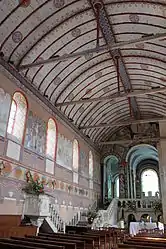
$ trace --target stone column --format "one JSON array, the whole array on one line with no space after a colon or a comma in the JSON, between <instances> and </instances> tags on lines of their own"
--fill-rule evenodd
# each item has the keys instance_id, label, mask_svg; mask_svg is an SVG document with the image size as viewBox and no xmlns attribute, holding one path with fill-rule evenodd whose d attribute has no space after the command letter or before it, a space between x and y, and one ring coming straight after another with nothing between
<instances>
[{"instance_id":1,"label":"stone column","mask_svg":"<svg viewBox=\"0 0 166 249\"><path fill-rule=\"evenodd\" d=\"M125 197L125 180L124 169L121 165L119 168L119 198L120 198L124 199Z\"/></svg>"},{"instance_id":2,"label":"stone column","mask_svg":"<svg viewBox=\"0 0 166 249\"><path fill-rule=\"evenodd\" d=\"M166 140L160 140L160 141L157 148L158 149L159 159L159 172L160 178L161 190L161 194L163 210L163 214L164 224L166 224ZM159 122L160 134L161 137L166 137L166 122Z\"/></svg>"}]
</instances>

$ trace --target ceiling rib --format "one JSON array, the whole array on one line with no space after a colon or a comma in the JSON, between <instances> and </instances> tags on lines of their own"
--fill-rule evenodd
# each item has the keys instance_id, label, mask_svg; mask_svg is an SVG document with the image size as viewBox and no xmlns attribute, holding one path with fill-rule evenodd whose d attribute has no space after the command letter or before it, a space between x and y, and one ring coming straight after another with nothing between
<instances>
[{"instance_id":1,"label":"ceiling rib","mask_svg":"<svg viewBox=\"0 0 166 249\"><path fill-rule=\"evenodd\" d=\"M111 24L105 9L104 6L103 2L100 0L95 1L91 0L89 0L95 15L96 17L96 10L95 5L101 4L100 5L99 13L99 18L100 28L102 32L104 38L107 44L112 44L116 43L115 35L114 35ZM109 51L113 59L115 65L117 68L117 62L115 58L116 57L120 58L119 59L119 72L122 83L124 87L125 92L129 92L132 90L132 86L122 57L121 53L119 49L117 49ZM136 101L135 97L131 97L129 100L129 107L131 112L137 120L140 116L140 114L137 102Z\"/></svg>"},{"instance_id":2,"label":"ceiling rib","mask_svg":"<svg viewBox=\"0 0 166 249\"><path fill-rule=\"evenodd\" d=\"M132 124L141 124L153 122L159 122L166 121L166 117L165 119L164 117L158 118L159 117L155 118L154 117L149 119L148 119L132 120L118 123L102 124L97 125L85 126L80 126L79 128L80 130L91 129L103 128L110 127L117 127L128 126Z\"/></svg>"},{"instance_id":3,"label":"ceiling rib","mask_svg":"<svg viewBox=\"0 0 166 249\"><path fill-rule=\"evenodd\" d=\"M147 95L152 95L158 93L164 92L166 91L166 87L162 87L161 89L160 87L155 89L144 90L136 91L128 93L122 93L119 95L120 94L111 95L103 97L99 97L90 99L82 99L74 101L70 101L61 103L57 103L56 106L57 107L72 105L84 103L101 102L107 102L113 100L119 100L123 98L133 97Z\"/></svg>"},{"instance_id":4,"label":"ceiling rib","mask_svg":"<svg viewBox=\"0 0 166 249\"><path fill-rule=\"evenodd\" d=\"M120 42L111 44L109 43L106 45L100 46L82 51L74 53L68 54L64 54L64 55L51 58L52 59L43 60L36 62L23 65L22 65L18 67L19 71L25 70L29 68L37 67L42 65L60 61L64 61L70 59L87 55L85 54L97 53L108 50L112 50L124 48L129 45L136 45L141 43L145 43L150 41L154 41L166 38L166 33L158 33L158 34L147 36L138 39L134 39L130 41Z\"/></svg>"}]
</instances>

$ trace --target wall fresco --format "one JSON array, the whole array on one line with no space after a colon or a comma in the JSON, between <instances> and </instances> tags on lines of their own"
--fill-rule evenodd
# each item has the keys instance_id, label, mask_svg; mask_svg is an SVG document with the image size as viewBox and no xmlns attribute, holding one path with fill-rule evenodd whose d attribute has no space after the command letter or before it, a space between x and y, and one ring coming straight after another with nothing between
<instances>
[{"instance_id":1,"label":"wall fresco","mask_svg":"<svg viewBox=\"0 0 166 249\"><path fill-rule=\"evenodd\" d=\"M70 170L72 170L73 152L73 145L72 141L69 140L62 135L60 134L58 134L57 152L56 161L56 163Z\"/></svg>"},{"instance_id":2,"label":"wall fresco","mask_svg":"<svg viewBox=\"0 0 166 249\"><path fill-rule=\"evenodd\" d=\"M79 173L83 176L88 177L89 173L89 169L88 164L89 163L88 160L88 154L84 152L84 151L80 149L79 165Z\"/></svg>"},{"instance_id":3,"label":"wall fresco","mask_svg":"<svg viewBox=\"0 0 166 249\"><path fill-rule=\"evenodd\" d=\"M46 123L34 114L33 113L32 111L29 111L29 113L26 125L25 145L25 147L38 153L42 155L46 154L45 153L46 147Z\"/></svg>"},{"instance_id":4,"label":"wall fresco","mask_svg":"<svg viewBox=\"0 0 166 249\"><path fill-rule=\"evenodd\" d=\"M7 93L1 88L0 89L0 136L3 136L4 137L6 133L7 126L9 114L11 102L11 96Z\"/></svg>"},{"instance_id":5,"label":"wall fresco","mask_svg":"<svg viewBox=\"0 0 166 249\"><path fill-rule=\"evenodd\" d=\"M97 160L98 159L94 159L93 170L93 177L94 181L98 182L99 184L100 182L101 177L100 164Z\"/></svg>"},{"instance_id":6,"label":"wall fresco","mask_svg":"<svg viewBox=\"0 0 166 249\"><path fill-rule=\"evenodd\" d=\"M68 194L71 195L81 196L85 198L89 198L89 190L76 186L74 186L71 182L71 184L62 180L57 179L53 177L47 176L35 171L30 171L32 176L34 180L38 180L36 179L42 180L45 187L45 192L50 194L53 195L56 190L59 190ZM5 177L4 178L19 181L22 187L26 183L27 179L27 173L29 170L25 168L21 165L18 165L9 161L3 160L5 159L0 159L1 160L2 160L5 167L4 166L1 177Z\"/></svg>"}]
</instances>

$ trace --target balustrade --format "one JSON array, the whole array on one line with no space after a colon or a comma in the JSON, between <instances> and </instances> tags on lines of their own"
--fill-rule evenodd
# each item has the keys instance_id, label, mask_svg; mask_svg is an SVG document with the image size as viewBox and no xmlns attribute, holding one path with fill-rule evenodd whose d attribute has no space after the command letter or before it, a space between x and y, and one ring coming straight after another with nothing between
<instances>
[{"instance_id":1,"label":"balustrade","mask_svg":"<svg viewBox=\"0 0 166 249\"><path fill-rule=\"evenodd\" d=\"M119 199L118 206L125 209L129 209L131 204L134 206L135 204L135 208L138 209L152 209L154 205L155 202L160 202L160 198L154 197L144 197L146 198L136 199Z\"/></svg>"}]
</instances>

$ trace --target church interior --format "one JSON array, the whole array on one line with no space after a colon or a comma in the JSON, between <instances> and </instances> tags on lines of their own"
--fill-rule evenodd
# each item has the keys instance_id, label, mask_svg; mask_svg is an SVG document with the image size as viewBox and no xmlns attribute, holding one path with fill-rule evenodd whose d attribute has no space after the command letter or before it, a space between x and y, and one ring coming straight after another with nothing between
<instances>
[{"instance_id":1,"label":"church interior","mask_svg":"<svg viewBox=\"0 0 166 249\"><path fill-rule=\"evenodd\" d=\"M166 248L166 150L166 0L0 0L0 6L0 246L5 249L16 248L38 249L43 248L68 249L105 249Z\"/></svg>"}]
</instances>

